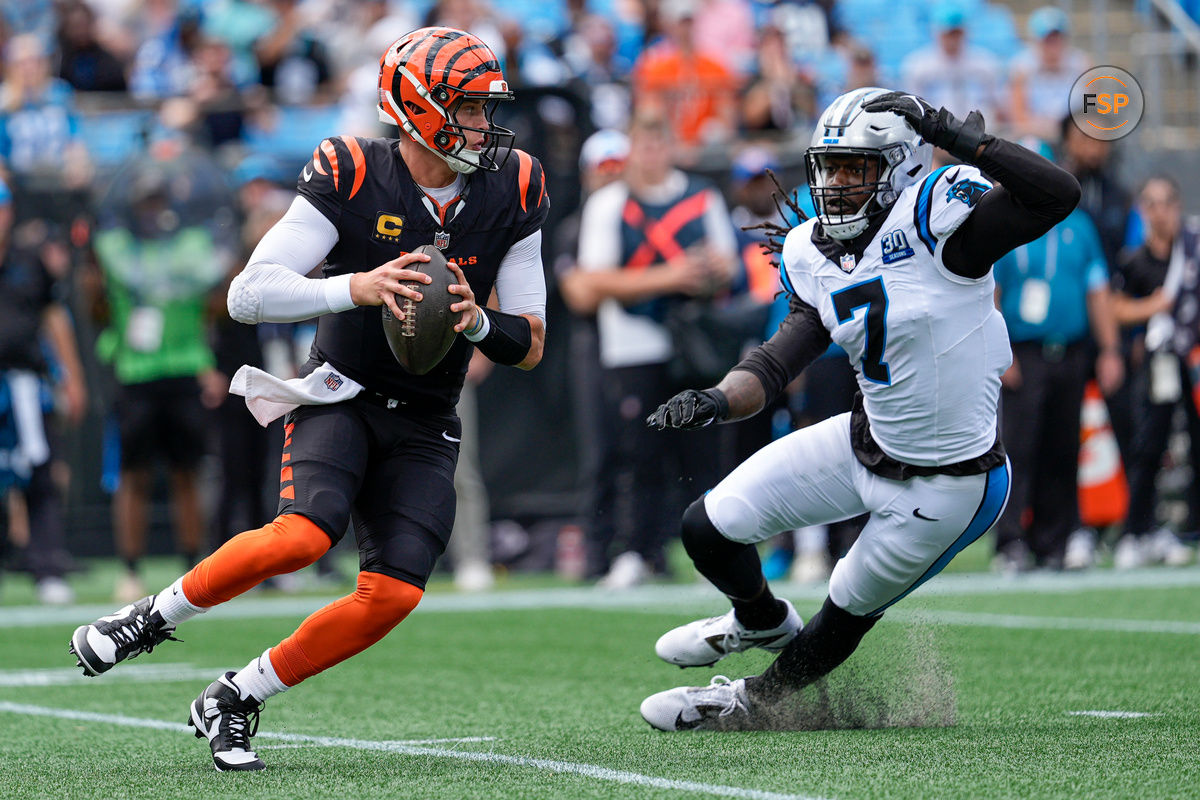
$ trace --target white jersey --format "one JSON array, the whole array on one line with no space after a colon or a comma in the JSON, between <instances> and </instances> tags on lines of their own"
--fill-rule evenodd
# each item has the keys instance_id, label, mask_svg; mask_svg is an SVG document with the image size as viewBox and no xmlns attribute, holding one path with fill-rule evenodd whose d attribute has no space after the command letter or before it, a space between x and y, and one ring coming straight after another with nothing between
<instances>
[{"instance_id":1,"label":"white jersey","mask_svg":"<svg viewBox=\"0 0 1200 800\"><path fill-rule=\"evenodd\" d=\"M993 302L994 282L991 272L977 280L955 275L943 265L940 254L945 241L972 212L980 197L992 187L974 166L944 167L902 191L881 228L857 262L848 254L839 265L828 258L811 242L815 218L790 231L784 243L781 273L786 288L817 309L834 342L846 350L856 372L873 438L885 454L899 461L922 466L942 466L978 457L992 448L996 438L1000 377L1012 361L1006 327Z\"/></svg>"}]
</instances>

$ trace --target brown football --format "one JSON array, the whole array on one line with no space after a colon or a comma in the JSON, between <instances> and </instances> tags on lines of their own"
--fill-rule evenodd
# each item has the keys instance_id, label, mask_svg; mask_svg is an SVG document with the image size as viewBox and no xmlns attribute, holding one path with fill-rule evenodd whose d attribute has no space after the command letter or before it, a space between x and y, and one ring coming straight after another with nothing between
<instances>
[{"instance_id":1,"label":"brown football","mask_svg":"<svg viewBox=\"0 0 1200 800\"><path fill-rule=\"evenodd\" d=\"M418 302L396 295L397 303L406 317L398 321L385 304L382 308L382 326L392 353L403 368L412 374L426 374L438 364L452 345L456 335L454 327L460 320L460 312L451 311L451 305L461 300L461 296L449 293L448 287L456 282L442 252L432 245L423 245L414 252L429 254L429 262L414 262L407 269L428 274L433 280L428 284L412 281L404 283L422 293L422 300Z\"/></svg>"}]
</instances>

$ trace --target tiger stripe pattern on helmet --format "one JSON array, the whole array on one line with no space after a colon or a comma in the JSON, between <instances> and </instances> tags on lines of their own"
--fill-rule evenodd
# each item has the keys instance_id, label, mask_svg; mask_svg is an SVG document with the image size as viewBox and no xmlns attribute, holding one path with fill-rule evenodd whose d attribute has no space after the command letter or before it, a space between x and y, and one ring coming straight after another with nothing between
<instances>
[{"instance_id":1,"label":"tiger stripe pattern on helmet","mask_svg":"<svg viewBox=\"0 0 1200 800\"><path fill-rule=\"evenodd\" d=\"M511 149L512 132L492 123L490 103L512 98L496 55L484 42L468 32L446 27L430 27L416 30L395 41L384 53L380 61L378 110L381 121L398 126L414 140L441 157L456 171L469 172L481 167L493 172L500 167L495 158L502 140ZM465 126L456 120L459 107L463 100L482 102L487 128ZM484 136L481 150L467 149L467 130Z\"/></svg>"}]
</instances>

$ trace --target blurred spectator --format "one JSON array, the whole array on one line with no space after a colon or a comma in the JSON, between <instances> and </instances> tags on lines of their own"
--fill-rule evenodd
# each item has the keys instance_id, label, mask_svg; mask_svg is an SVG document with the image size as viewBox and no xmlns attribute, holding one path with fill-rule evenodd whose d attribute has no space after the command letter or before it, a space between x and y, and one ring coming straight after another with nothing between
<instances>
[{"instance_id":1,"label":"blurred spectator","mask_svg":"<svg viewBox=\"0 0 1200 800\"><path fill-rule=\"evenodd\" d=\"M96 16L90 6L82 0L70 0L59 6L60 21L58 31L59 63L59 76L78 91L93 91L124 92L127 88L124 67L118 59L98 42L96 36Z\"/></svg>"},{"instance_id":2,"label":"blurred spectator","mask_svg":"<svg viewBox=\"0 0 1200 800\"><path fill-rule=\"evenodd\" d=\"M1118 321L1132 331L1131 354L1132 443L1126 459L1130 488L1130 508L1114 557L1116 568L1131 568L1158 561L1177 566L1188 562L1193 554L1167 527L1157 527L1157 477L1162 465L1176 410L1181 408L1186 417L1192 475L1200 475L1200 416L1196 407L1200 394L1200 264L1200 225L1184 224L1179 186L1172 177L1160 176L1147 180L1138 198L1139 208L1146 225L1146 243L1121 259L1113 277L1114 307ZM1192 480L1187 488L1188 516L1185 529L1190 532L1200 529L1200 481Z\"/></svg>"},{"instance_id":3,"label":"blurred spectator","mask_svg":"<svg viewBox=\"0 0 1200 800\"><path fill-rule=\"evenodd\" d=\"M490 548L490 516L487 489L483 479L479 455L479 419L477 389L495 367L492 361L477 350L473 354L455 411L462 423L460 452L454 475L454 485L456 496L456 513L448 548L451 558L455 584L460 590L472 592L488 590L494 584Z\"/></svg>"},{"instance_id":4,"label":"blurred spectator","mask_svg":"<svg viewBox=\"0 0 1200 800\"><path fill-rule=\"evenodd\" d=\"M778 131L789 132L809 127L815 110L815 89L792 59L781 31L777 28L769 26L761 30L756 62L748 87L742 96L741 107L742 127L749 131Z\"/></svg>"},{"instance_id":5,"label":"blurred spectator","mask_svg":"<svg viewBox=\"0 0 1200 800\"><path fill-rule=\"evenodd\" d=\"M1111 394L1124 379L1118 332L1108 286L1108 270L1097 232L1086 212L1077 209L1044 236L1007 253L994 266L998 304L1007 325L1013 352L1013 364L1003 376L1002 434L1014 471L1009 504L997 525L996 549L1006 571L1026 569L1029 554L1037 567L1064 568L1069 539L1077 524L1080 415L1085 384L1091 372L1092 340L1100 347L1094 369L1103 394ZM1073 567L1090 566L1088 554L1073 552ZM1077 552L1087 545L1081 541L1071 548Z\"/></svg>"},{"instance_id":6,"label":"blurred spectator","mask_svg":"<svg viewBox=\"0 0 1200 800\"><path fill-rule=\"evenodd\" d=\"M148 0L145 5L145 16L140 20L145 29L145 35L137 49L129 79L130 91L136 99L146 101L181 96L187 93L191 79L190 56L201 35L198 17L180 13L176 0Z\"/></svg>"},{"instance_id":7,"label":"blurred spectator","mask_svg":"<svg viewBox=\"0 0 1200 800\"><path fill-rule=\"evenodd\" d=\"M11 197L5 184L0 180L0 377L0 397L6 429L14 434L0 473L0 490L11 498L12 488L20 489L28 519L28 538L21 566L32 574L39 600L48 604L72 603L75 595L63 578L73 562L67 551L60 488L56 483L52 456L53 424L42 400L56 378L61 389L62 407L70 424L77 425L86 413L87 398L83 372L70 315L60 298L60 282L69 270L69 258L63 245L46 241L46 226L36 219L25 223L8 236L13 219ZM53 375L42 346L43 334L54 360ZM11 506L2 513L13 513Z\"/></svg>"},{"instance_id":8,"label":"blurred spectator","mask_svg":"<svg viewBox=\"0 0 1200 800\"><path fill-rule=\"evenodd\" d=\"M206 408L216 408L226 396L227 384L216 368L204 325L208 294L225 276L232 255L224 240L233 233L233 217L218 170L206 159L192 156L170 160L140 159L116 177L102 205L94 246L105 280L110 316L109 327L96 342L99 356L113 367L120 388L116 406L120 430L120 482L114 501L114 526L118 553L127 568L116 588L117 601L130 602L145 594L137 570L144 549L155 460L161 455L168 464L178 550L189 566L197 561L204 543L204 516L198 494L197 469L206 449Z\"/></svg>"},{"instance_id":9,"label":"blurred spectator","mask_svg":"<svg viewBox=\"0 0 1200 800\"><path fill-rule=\"evenodd\" d=\"M577 210L560 222L553 243L553 269L558 281L558 289L567 307L573 312L569 318L569 376L575 435L579 456L579 485L590 489L598 483L606 431L601 423L603 411L603 380L601 372L598 330L595 317L595 304L584 285L587 279L578 269L581 210ZM602 129L590 135L581 148L579 167L583 204L598 190L621 179L629 153L629 139L623 132L612 129Z\"/></svg>"},{"instance_id":10,"label":"blurred spectator","mask_svg":"<svg viewBox=\"0 0 1200 800\"><path fill-rule=\"evenodd\" d=\"M274 26L254 42L253 48L259 70L259 82L271 91L275 100L281 104L294 105L325 102L332 96L332 73L329 59L324 44L317 38L304 18L299 0L270 0L269 4L275 13Z\"/></svg>"},{"instance_id":11,"label":"blurred spectator","mask_svg":"<svg viewBox=\"0 0 1200 800\"><path fill-rule=\"evenodd\" d=\"M215 545L219 545L273 511L272 493L276 485L275 463L279 457L279 439L275 440L274 459L269 456L272 444L269 429L260 426L237 397L226 394L215 407L221 480L214 521ZM220 292L211 292L207 311L216 370L225 384L243 363L261 368L266 364L258 327L237 323L229 317L226 300L229 283L238 274L262 236L285 212L293 193L280 190L270 179L270 165L263 161L246 159L234 173L238 183L237 199L242 215L239 258L230 261ZM282 431L278 429L273 432L281 437Z\"/></svg>"},{"instance_id":12,"label":"blurred spectator","mask_svg":"<svg viewBox=\"0 0 1200 800\"><path fill-rule=\"evenodd\" d=\"M709 54L718 59L733 74L746 74L753 68L759 37L756 32L752 4L747 0L699 0L696 9L694 39L696 49Z\"/></svg>"},{"instance_id":13,"label":"blurred spectator","mask_svg":"<svg viewBox=\"0 0 1200 800\"><path fill-rule=\"evenodd\" d=\"M850 91L857 88L864 88L889 85L890 81L883 80L879 73L877 60L873 51L863 43L851 42L844 48L847 64L846 78L842 91Z\"/></svg>"},{"instance_id":14,"label":"blurred spectator","mask_svg":"<svg viewBox=\"0 0 1200 800\"><path fill-rule=\"evenodd\" d=\"M936 108L943 106L962 119L972 110L979 110L991 128L1005 121L1005 110L1001 96L1002 67L995 57L985 50L968 45L966 38L967 11L959 4L943 2L930 11L936 43L908 55L901 64L901 84L904 90L922 96Z\"/></svg>"},{"instance_id":15,"label":"blurred spectator","mask_svg":"<svg viewBox=\"0 0 1200 800\"><path fill-rule=\"evenodd\" d=\"M709 182L677 170L671 163L676 143L666 116L643 110L634 115L630 133L630 151L623 179L602 188L589 198L582 212L577 269L564 296L577 313L597 314L602 365L604 369L605 436L589 535L591 572L606 575L602 583L614 589L632 585L665 568L665 544L678 527L676 515L685 503L683 493L695 493L697 482L707 486L717 476L714 437L663 437L645 427L644 417L675 390L667 369L675 348L664 322L671 308L689 297L708 298L728 284L734 269L736 244L723 198ZM673 476L680 474L692 477L682 487Z\"/></svg>"},{"instance_id":16,"label":"blurred spectator","mask_svg":"<svg viewBox=\"0 0 1200 800\"><path fill-rule=\"evenodd\" d=\"M45 43L52 40L55 28L55 9L53 0L17 0L13 2L0 3L0 11L9 29L16 35L30 34L36 36Z\"/></svg>"},{"instance_id":17,"label":"blurred spectator","mask_svg":"<svg viewBox=\"0 0 1200 800\"><path fill-rule=\"evenodd\" d=\"M698 0L664 0L659 7L659 17L666 34L665 38L645 51L635 65L633 76L635 106L652 108L664 112L672 124L674 137L683 148L727 142L736 129L738 108L737 98L738 78L717 59L697 49L693 33Z\"/></svg>"},{"instance_id":18,"label":"blurred spectator","mask_svg":"<svg viewBox=\"0 0 1200 800\"><path fill-rule=\"evenodd\" d=\"M1073 82L1093 64L1084 52L1070 45L1069 21L1065 12L1055 6L1043 6L1031 14L1027 25L1031 44L1010 62L1011 106L1015 131L1018 135L1033 135L1049 141L1055 137L1059 123L1069 111L1068 100Z\"/></svg>"},{"instance_id":19,"label":"blurred spectator","mask_svg":"<svg viewBox=\"0 0 1200 800\"><path fill-rule=\"evenodd\" d=\"M1131 207L1130 195L1117 176L1116 166L1112 158L1112 143L1094 138L1079 129L1068 114L1060 120L1061 161L1063 167L1073 174L1080 183L1082 192L1079 206L1089 214L1098 230L1107 263L1115 265L1125 242Z\"/></svg>"},{"instance_id":20,"label":"blurred spectator","mask_svg":"<svg viewBox=\"0 0 1200 800\"><path fill-rule=\"evenodd\" d=\"M470 31L491 48L496 56L503 62L507 55L504 48L505 41L497 21L487 0L437 0L428 8L422 26L445 26Z\"/></svg>"},{"instance_id":21,"label":"blurred spectator","mask_svg":"<svg viewBox=\"0 0 1200 800\"><path fill-rule=\"evenodd\" d=\"M230 48L233 60L234 81L239 88L259 81L258 66L254 51L255 42L274 28L274 14L266 4L252 0L212 0L204 7L203 34L223 40Z\"/></svg>"},{"instance_id":22,"label":"blurred spectator","mask_svg":"<svg viewBox=\"0 0 1200 800\"><path fill-rule=\"evenodd\" d=\"M194 117L189 126L193 129L196 143L209 148L218 148L227 143L240 141L243 136L245 121L243 101L233 82L232 71L232 56L229 47L219 39L204 37L198 41L192 54L192 74L188 95Z\"/></svg>"},{"instance_id":23,"label":"blurred spectator","mask_svg":"<svg viewBox=\"0 0 1200 800\"><path fill-rule=\"evenodd\" d=\"M513 19L505 19L499 25L505 55L502 66L507 80L514 89L526 86L560 86L566 79L568 74L566 66L560 62L553 50L543 42L528 35L523 22Z\"/></svg>"},{"instance_id":24,"label":"blurred spectator","mask_svg":"<svg viewBox=\"0 0 1200 800\"><path fill-rule=\"evenodd\" d=\"M612 22L603 16L593 14L582 18L574 33L565 42L563 60L574 80L574 87L589 98L593 123L599 128L624 129L628 122L629 108L631 104L630 91L626 81L633 64L621 57L617 49L616 32Z\"/></svg>"},{"instance_id":25,"label":"blurred spectator","mask_svg":"<svg viewBox=\"0 0 1200 800\"><path fill-rule=\"evenodd\" d=\"M34 35L20 35L11 40L6 50L4 81L0 86L0 156L8 168L18 177L32 173L59 173L68 150L80 148L75 140L76 122L71 106L72 90L66 82L51 76L49 58L42 41Z\"/></svg>"}]
</instances>

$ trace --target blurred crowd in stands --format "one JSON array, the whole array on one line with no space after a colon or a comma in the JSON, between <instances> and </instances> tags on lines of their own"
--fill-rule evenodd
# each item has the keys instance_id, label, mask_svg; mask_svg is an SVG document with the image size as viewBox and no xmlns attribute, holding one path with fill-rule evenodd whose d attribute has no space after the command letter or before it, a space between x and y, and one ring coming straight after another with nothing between
<instances>
[{"instance_id":1,"label":"blurred crowd in stands","mask_svg":"<svg viewBox=\"0 0 1200 800\"><path fill-rule=\"evenodd\" d=\"M772 198L782 185L810 213L801 160L819 111L840 93L861 86L902 87L960 115L979 108L992 130L1047 153L1081 179L1085 197L1077 215L997 265L998 302L1008 321L1018 361L1005 379L1004 437L1020 479L997 535L997 565L1004 570L1090 567L1109 543L1116 567L1188 562L1200 526L1199 449L1181 443L1178 434L1200 435L1199 246L1173 177L1150 175L1143 186L1123 186L1113 165L1122 147L1085 137L1066 117L1068 88L1095 61L1072 43L1069 16L1048 5L1018 20L1001 4L976 0L562 0L27 0L4 4L0 24L0 370L0 488L7 493L8 567L31 572L44 603L70 602L76 523L108 533L95 517L109 506L115 543L81 551L116 553L125 565L118 596L141 597L139 570L159 493L170 497L176 550L189 564L226 537L270 517L280 432L260 429L226 389L233 370L247 362L289 378L305 356L313 324L238 326L224 312L224 286L293 197L296 175L318 141L329 135L395 136L375 120L378 59L386 45L413 28L436 23L470 30L495 49L518 99L498 117L546 166L554 208L544 237L551 299L547 360L530 380L566 403L555 435L572 439L571 458L550 466L570 471L575 500L541 564L618 589L671 571L666 556L682 507L752 451L799 426L848 409L856 386L844 353L828 352L773 409L748 422L679 437L646 431L643 418L679 387L712 383L782 318L778 279L754 225L799 214ZM466 589L490 585L489 563L520 560L488 537L487 486L465 441L464 507L450 556ZM856 536L852 522L780 537L766 562L772 577L820 580ZM482 364L468 380L482 423L507 413L486 408L506 398Z\"/></svg>"}]
</instances>

